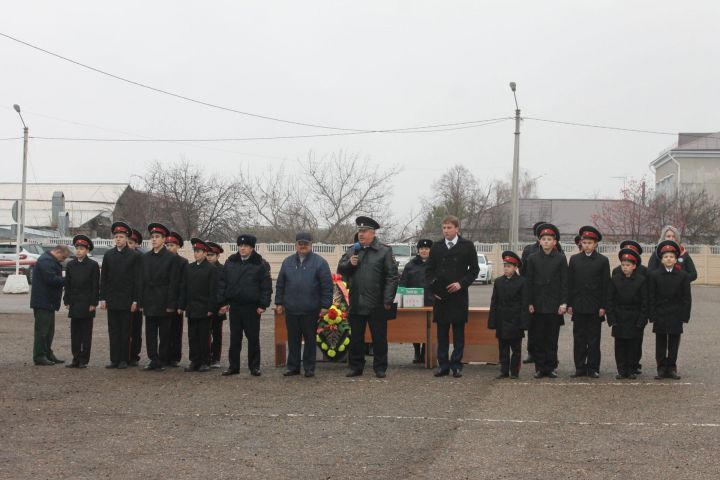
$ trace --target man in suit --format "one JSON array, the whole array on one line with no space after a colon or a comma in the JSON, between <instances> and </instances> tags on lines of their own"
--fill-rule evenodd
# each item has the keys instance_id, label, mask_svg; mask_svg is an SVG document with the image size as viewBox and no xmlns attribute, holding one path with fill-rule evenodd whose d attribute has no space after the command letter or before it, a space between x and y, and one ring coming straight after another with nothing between
<instances>
[{"instance_id":1,"label":"man in suit","mask_svg":"<svg viewBox=\"0 0 720 480\"><path fill-rule=\"evenodd\" d=\"M35 271L31 291L30 305L34 314L34 338L33 355L34 365L48 366L65 362L57 358L52 350L52 344L55 328L55 312L60 309L62 292L64 284L61 264L70 254L69 248L65 245L58 245L40 256L35 266Z\"/></svg>"},{"instance_id":2,"label":"man in suit","mask_svg":"<svg viewBox=\"0 0 720 480\"><path fill-rule=\"evenodd\" d=\"M142 261L140 253L130 249L126 244L131 233L131 228L126 222L114 222L111 227L116 247L107 252L104 256L101 271L100 296L100 308L108 310L108 332L110 343L110 362L105 368L127 369L127 363L131 314L138 310L142 287Z\"/></svg>"},{"instance_id":3,"label":"man in suit","mask_svg":"<svg viewBox=\"0 0 720 480\"><path fill-rule=\"evenodd\" d=\"M380 242L374 233L380 228L379 223L373 219L365 216L356 217L356 225L358 229L358 242L345 253L339 262L338 271L348 282L350 299L348 317L352 332L350 341L349 364L350 370L346 377L362 376L365 364L364 340L366 328L369 324L373 346L373 367L376 377L385 378L388 365L387 354L387 322L391 315L399 278L397 264L394 258L391 247Z\"/></svg>"},{"instance_id":4,"label":"man in suit","mask_svg":"<svg viewBox=\"0 0 720 480\"><path fill-rule=\"evenodd\" d=\"M448 214L442 222L443 239L433 243L426 270L427 282L436 299L433 311L433 321L437 323L438 358L439 368L435 373L436 377L448 376L451 369L455 378L462 377L462 360L464 349L464 331L468 318L469 296L468 289L476 279L479 271L476 249L472 242L459 236L460 223L457 217ZM451 327L453 334L453 355L449 358L449 334Z\"/></svg>"},{"instance_id":5,"label":"man in suit","mask_svg":"<svg viewBox=\"0 0 720 480\"><path fill-rule=\"evenodd\" d=\"M73 238L73 242L76 252L76 257L68 263L66 270L64 303L67 307L70 319L72 360L65 368L86 368L89 361L92 339L93 322L99 299L100 269L97 262L87 256L94 248L93 242L86 235L78 235Z\"/></svg>"}]
</instances>

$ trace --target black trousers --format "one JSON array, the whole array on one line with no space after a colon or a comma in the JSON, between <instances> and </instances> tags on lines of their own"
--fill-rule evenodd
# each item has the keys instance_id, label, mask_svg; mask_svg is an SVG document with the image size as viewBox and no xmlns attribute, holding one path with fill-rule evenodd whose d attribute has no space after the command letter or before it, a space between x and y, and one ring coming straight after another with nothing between
<instances>
[{"instance_id":1,"label":"black trousers","mask_svg":"<svg viewBox=\"0 0 720 480\"><path fill-rule=\"evenodd\" d=\"M641 360L643 352L643 345L644 329L640 330L640 334L639 338L635 339L636 340L635 347L635 353L636 363L634 366L636 370L641 370L642 368Z\"/></svg>"},{"instance_id":2,"label":"black trousers","mask_svg":"<svg viewBox=\"0 0 720 480\"><path fill-rule=\"evenodd\" d=\"M455 371L461 371L463 367L462 362L465 340L464 341L465 321L450 323L437 323L437 357L439 368L444 371L452 370ZM451 327L453 334L453 352L449 356L449 334Z\"/></svg>"},{"instance_id":3,"label":"black trousers","mask_svg":"<svg viewBox=\"0 0 720 480\"><path fill-rule=\"evenodd\" d=\"M182 355L183 318L184 318L182 314L174 313L170 313L170 325L168 353L170 362L177 363L181 361Z\"/></svg>"},{"instance_id":4,"label":"black trousers","mask_svg":"<svg viewBox=\"0 0 720 480\"><path fill-rule=\"evenodd\" d=\"M510 373L514 375L518 375L521 367L521 355L522 337L514 339L498 339L499 352L500 368L502 374L506 375Z\"/></svg>"},{"instance_id":5,"label":"black trousers","mask_svg":"<svg viewBox=\"0 0 720 480\"><path fill-rule=\"evenodd\" d=\"M131 314L130 336L128 362L138 362L140 359L140 354L142 350L143 322L143 312L139 310Z\"/></svg>"},{"instance_id":6,"label":"black trousers","mask_svg":"<svg viewBox=\"0 0 720 480\"><path fill-rule=\"evenodd\" d=\"M546 374L550 373L556 369L558 365L558 341L560 328L562 320L562 316L554 313L535 313L530 326L535 338L535 365L536 371Z\"/></svg>"},{"instance_id":7,"label":"black trousers","mask_svg":"<svg viewBox=\"0 0 720 480\"><path fill-rule=\"evenodd\" d=\"M614 349L615 358L618 374L627 376L635 373L637 362L637 338L624 339L625 338L615 338Z\"/></svg>"},{"instance_id":8,"label":"black trousers","mask_svg":"<svg viewBox=\"0 0 720 480\"><path fill-rule=\"evenodd\" d=\"M286 324L288 335L288 348L287 367L288 371L300 372L301 350L301 345L304 340L304 346L302 354L302 365L305 372L314 372L316 364L316 351L317 347L315 338L318 318L318 312L307 314L292 314L288 312L286 316Z\"/></svg>"},{"instance_id":9,"label":"black trousers","mask_svg":"<svg viewBox=\"0 0 720 480\"><path fill-rule=\"evenodd\" d=\"M36 362L43 360L52 360L56 358L51 348L54 336L55 326L55 310L34 309L34 335L33 360Z\"/></svg>"},{"instance_id":10,"label":"black trousers","mask_svg":"<svg viewBox=\"0 0 720 480\"><path fill-rule=\"evenodd\" d=\"M78 364L88 364L90 356L92 339L92 335L94 318L71 318L70 326L71 334L71 350L73 357L73 363Z\"/></svg>"},{"instance_id":11,"label":"black trousers","mask_svg":"<svg viewBox=\"0 0 720 480\"><path fill-rule=\"evenodd\" d=\"M574 356L574 360L576 371L591 372L599 372L601 357L600 347L601 341L602 319L594 314L581 314L575 313L572 317L573 324Z\"/></svg>"},{"instance_id":12,"label":"black trousers","mask_svg":"<svg viewBox=\"0 0 720 480\"><path fill-rule=\"evenodd\" d=\"M387 351L388 353L387 334L387 320L383 319L375 319L368 315L349 314L349 319L351 330L349 360L349 366L351 370L361 372L364 370L365 362L365 341L364 341L366 326L369 326L372 338L373 354L373 368L375 372L385 372L388 366Z\"/></svg>"},{"instance_id":13,"label":"black trousers","mask_svg":"<svg viewBox=\"0 0 720 480\"><path fill-rule=\"evenodd\" d=\"M679 348L681 334L656 334L656 359L658 371L677 371L677 359Z\"/></svg>"},{"instance_id":14,"label":"black trousers","mask_svg":"<svg viewBox=\"0 0 720 480\"><path fill-rule=\"evenodd\" d=\"M260 368L260 343L259 339L260 327L260 320L261 316L256 312L257 306L231 306L229 315L230 323L229 369L234 370L239 370L240 366L240 355L242 348L243 333L247 339L248 347L248 367L250 371L256 370Z\"/></svg>"},{"instance_id":15,"label":"black trousers","mask_svg":"<svg viewBox=\"0 0 720 480\"><path fill-rule=\"evenodd\" d=\"M528 325L527 340L527 353L529 358L534 358L536 346L536 341L534 329L532 327L535 318L535 314L530 314L529 319Z\"/></svg>"},{"instance_id":16,"label":"black trousers","mask_svg":"<svg viewBox=\"0 0 720 480\"><path fill-rule=\"evenodd\" d=\"M188 318L188 330L189 360L193 366L199 366L207 363L209 356L209 341L212 319L209 317L201 318Z\"/></svg>"},{"instance_id":17,"label":"black trousers","mask_svg":"<svg viewBox=\"0 0 720 480\"><path fill-rule=\"evenodd\" d=\"M107 310L108 322L108 331L110 347L110 363L116 365L122 362L127 362L130 331L131 313L129 310Z\"/></svg>"},{"instance_id":18,"label":"black trousers","mask_svg":"<svg viewBox=\"0 0 720 480\"><path fill-rule=\"evenodd\" d=\"M224 316L213 315L211 322L210 356L209 361L210 364L216 363L221 360L223 327Z\"/></svg>"},{"instance_id":19,"label":"black trousers","mask_svg":"<svg viewBox=\"0 0 720 480\"><path fill-rule=\"evenodd\" d=\"M426 345L425 343L413 343L414 353L415 358L421 359L424 361L425 357Z\"/></svg>"},{"instance_id":20,"label":"black trousers","mask_svg":"<svg viewBox=\"0 0 720 480\"><path fill-rule=\"evenodd\" d=\"M145 321L146 347L147 355L150 360L151 365L156 366L161 366L166 365L169 361L168 345L169 345L170 324L171 320L170 316L146 316Z\"/></svg>"}]
</instances>

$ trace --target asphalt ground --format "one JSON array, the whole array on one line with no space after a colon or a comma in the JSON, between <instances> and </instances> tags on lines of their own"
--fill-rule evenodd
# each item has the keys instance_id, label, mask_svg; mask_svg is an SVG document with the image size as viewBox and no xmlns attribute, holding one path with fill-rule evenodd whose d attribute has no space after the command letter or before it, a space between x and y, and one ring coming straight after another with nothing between
<instances>
[{"instance_id":1,"label":"asphalt ground","mask_svg":"<svg viewBox=\"0 0 720 480\"><path fill-rule=\"evenodd\" d=\"M462 379L434 378L431 371L412 364L411 345L391 345L388 378L381 380L371 375L348 379L343 364L319 364L316 378L282 377L283 369L273 367L272 318L265 314L262 325L263 377L250 377L245 367L239 376L221 377L218 370L205 374L182 372L181 368L158 372L105 370L109 352L105 313L96 318L90 368L83 370L32 366L33 318L27 306L28 296L0 296L0 479L69 478L292 478L315 479L374 478L515 478L530 479L623 478L653 479L720 478L720 392L717 312L720 287L693 287L693 314L682 340L679 359L680 381L652 380L654 337L646 332L644 359L646 373L634 381L616 381L610 331L604 327L601 379L573 379L571 325L561 329L559 379L534 380L526 367L518 381L494 380L496 365L467 365ZM69 360L69 320L58 312L54 350L59 357ZM471 305L487 307L492 286L472 287Z\"/></svg>"}]
</instances>

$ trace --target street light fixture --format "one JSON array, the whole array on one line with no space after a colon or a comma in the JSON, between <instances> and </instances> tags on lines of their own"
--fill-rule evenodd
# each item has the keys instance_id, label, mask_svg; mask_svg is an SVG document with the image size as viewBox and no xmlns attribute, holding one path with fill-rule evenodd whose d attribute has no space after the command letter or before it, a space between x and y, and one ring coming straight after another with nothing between
<instances>
[{"instance_id":1,"label":"street light fixture","mask_svg":"<svg viewBox=\"0 0 720 480\"><path fill-rule=\"evenodd\" d=\"M16 268L15 275L10 275L7 280L3 289L4 293L27 293L29 289L26 275L20 275L19 271L20 267L20 255L21 247L24 237L24 229L26 205L26 190L28 141L29 130L23 119L20 106L14 103L13 108L18 114L23 125L24 133L23 162L21 196L21 200L18 206L18 219L16 237Z\"/></svg>"},{"instance_id":2,"label":"street light fixture","mask_svg":"<svg viewBox=\"0 0 720 480\"><path fill-rule=\"evenodd\" d=\"M513 161L512 184L511 217L509 236L509 244L511 251L518 251L519 247L518 243L519 227L519 150L520 128L520 111L517 100L516 93L517 84L511 81L509 85L512 91L516 106L515 115L514 150Z\"/></svg>"}]
</instances>

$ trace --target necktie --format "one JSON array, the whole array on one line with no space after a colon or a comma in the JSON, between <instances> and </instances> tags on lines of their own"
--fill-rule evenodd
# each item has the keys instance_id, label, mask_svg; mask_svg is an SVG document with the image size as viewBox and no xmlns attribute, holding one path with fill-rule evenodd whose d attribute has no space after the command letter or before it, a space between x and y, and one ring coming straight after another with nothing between
<instances>
[{"instance_id":1,"label":"necktie","mask_svg":"<svg viewBox=\"0 0 720 480\"><path fill-rule=\"evenodd\" d=\"M449 242L448 243L448 249L451 249L454 245L455 244L451 241Z\"/></svg>"}]
</instances>

